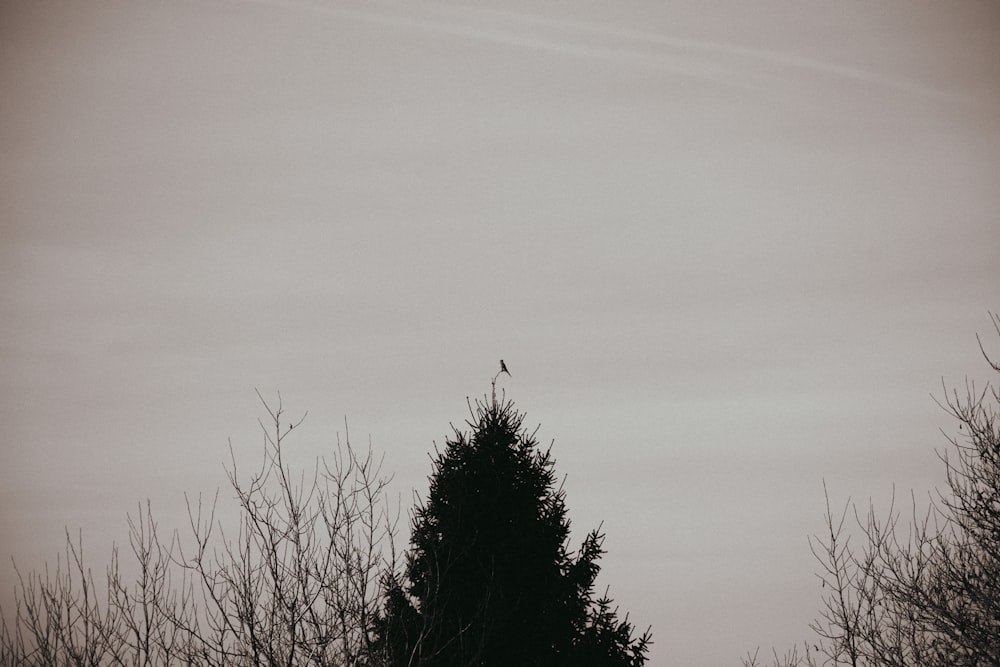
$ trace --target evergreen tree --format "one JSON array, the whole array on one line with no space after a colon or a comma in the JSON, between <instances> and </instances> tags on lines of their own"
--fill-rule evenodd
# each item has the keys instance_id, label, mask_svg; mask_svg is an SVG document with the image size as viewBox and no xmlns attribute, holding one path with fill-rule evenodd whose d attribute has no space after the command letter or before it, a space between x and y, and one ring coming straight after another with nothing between
<instances>
[{"instance_id":1,"label":"evergreen tree","mask_svg":"<svg viewBox=\"0 0 1000 667\"><path fill-rule=\"evenodd\" d=\"M392 578L388 584L388 602L380 633L389 665L509 667L540 665L553 666L637 667L644 664L650 634L634 638L632 624L619 618L609 599L594 600L594 583L599 570L603 534L592 530L576 553L569 552L569 528L564 491L557 485L551 451L540 449L533 433L523 429L523 417L509 400L498 401L494 398L471 406L470 432L456 430L434 461L427 501L416 508L404 582Z\"/></svg>"}]
</instances>

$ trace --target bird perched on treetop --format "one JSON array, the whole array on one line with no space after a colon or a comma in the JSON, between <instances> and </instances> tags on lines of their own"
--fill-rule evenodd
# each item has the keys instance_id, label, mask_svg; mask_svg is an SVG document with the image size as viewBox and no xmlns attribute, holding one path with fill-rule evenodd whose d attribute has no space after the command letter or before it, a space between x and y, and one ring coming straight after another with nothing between
<instances>
[{"instance_id":1,"label":"bird perched on treetop","mask_svg":"<svg viewBox=\"0 0 1000 667\"><path fill-rule=\"evenodd\" d=\"M511 375L508 370L504 361L501 358L500 363L500 372L505 373L507 373L509 377Z\"/></svg>"}]
</instances>

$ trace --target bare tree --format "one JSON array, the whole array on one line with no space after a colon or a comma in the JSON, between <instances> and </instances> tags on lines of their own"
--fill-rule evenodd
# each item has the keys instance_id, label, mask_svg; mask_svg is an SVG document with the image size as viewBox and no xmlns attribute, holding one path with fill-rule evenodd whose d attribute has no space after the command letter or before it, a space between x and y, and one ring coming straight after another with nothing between
<instances>
[{"instance_id":1,"label":"bare tree","mask_svg":"<svg viewBox=\"0 0 1000 667\"><path fill-rule=\"evenodd\" d=\"M373 631L384 602L383 578L396 570L393 542L399 514L386 499L389 480L371 449L355 450L346 432L330 459L318 458L311 470L294 472L284 457L283 443L303 421L286 422L279 394L276 408L260 397L270 419L260 423L265 440L262 466L244 478L239 472L233 451L227 474L241 513L236 527L226 527L216 517L219 493L210 500L188 499L188 538L175 531L169 540L162 540L148 502L128 519L130 548L137 574L133 580L121 572L118 547L113 549L101 597L84 562L82 539L73 542L67 533L66 554L58 559L54 570L20 576L13 616L0 626L0 665L285 665L370 665L376 662Z\"/></svg>"},{"instance_id":2,"label":"bare tree","mask_svg":"<svg viewBox=\"0 0 1000 667\"><path fill-rule=\"evenodd\" d=\"M940 406L958 421L957 435L946 435L951 448L939 454L945 467L947 487L930 498L926 511L920 511L915 496L912 500L912 520L902 523L894 502L882 519L871 505L863 515L849 500L839 517L831 511L828 496L825 535L810 538L810 546L822 569L819 575L824 593L820 616L811 626L818 639L801 654L794 650L781 659L775 654L773 664L790 667L801 665L972 667L1000 665L1000 421L1000 387L989 383L980 389L967 380L964 393L945 390ZM853 549L844 523L851 512L862 546ZM980 349L993 372L1000 372L1000 363L994 362L979 340ZM759 665L756 653L742 660L746 666ZM992 324L1000 336L1000 317L991 313Z\"/></svg>"},{"instance_id":3,"label":"bare tree","mask_svg":"<svg viewBox=\"0 0 1000 667\"><path fill-rule=\"evenodd\" d=\"M283 458L282 443L301 421L285 424L280 399L276 410L265 403L272 422L264 428L265 454L263 467L241 482L234 457L229 476L243 514L236 535L227 535L214 520L215 500L205 518L201 500L188 506L195 549L177 548L177 560L198 584L199 625L186 624L184 628L219 665L231 660L249 664L357 665L370 663L373 623L381 609L383 592L380 583L383 573L394 568L393 538L399 513L391 513L384 497L388 482L370 448L363 455L354 450L348 438L339 446L332 461L320 459L309 477L303 472L296 478Z\"/></svg>"},{"instance_id":4,"label":"bare tree","mask_svg":"<svg viewBox=\"0 0 1000 667\"><path fill-rule=\"evenodd\" d=\"M43 571L23 575L18 571L20 595L16 597L13 627L9 627L5 619L0 638L0 660L5 664L44 665L74 665L85 666L105 664L111 661L119 643L119 637L109 635L106 629L119 623L115 609L107 605L102 606L91 571L85 566L82 535L74 541L67 530L65 550L57 559L54 569L46 565Z\"/></svg>"}]
</instances>

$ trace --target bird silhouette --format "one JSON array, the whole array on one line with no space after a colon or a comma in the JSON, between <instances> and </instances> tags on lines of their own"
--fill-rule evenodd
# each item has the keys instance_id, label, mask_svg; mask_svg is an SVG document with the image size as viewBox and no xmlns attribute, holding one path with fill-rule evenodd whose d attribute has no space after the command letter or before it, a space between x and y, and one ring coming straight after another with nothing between
<instances>
[{"instance_id":1,"label":"bird silhouette","mask_svg":"<svg viewBox=\"0 0 1000 667\"><path fill-rule=\"evenodd\" d=\"M503 359L501 359L500 362L500 372L509 374L507 376L511 376Z\"/></svg>"}]
</instances>

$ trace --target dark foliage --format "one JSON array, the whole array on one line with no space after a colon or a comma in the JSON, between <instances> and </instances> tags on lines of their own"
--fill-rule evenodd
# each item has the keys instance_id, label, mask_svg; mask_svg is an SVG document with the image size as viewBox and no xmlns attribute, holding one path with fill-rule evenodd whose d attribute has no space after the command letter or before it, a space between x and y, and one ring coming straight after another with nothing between
<instances>
[{"instance_id":1,"label":"dark foliage","mask_svg":"<svg viewBox=\"0 0 1000 667\"><path fill-rule=\"evenodd\" d=\"M427 501L416 508L404 583L392 578L388 585L388 602L381 633L390 665L448 666L636 666L645 664L649 632L635 639L631 622L619 619L609 599L593 600L603 537L597 530L590 533L576 553L569 552L569 527L563 490L557 486L551 451L540 449L533 433L523 429L523 416L511 402L494 399L475 403L470 433L457 430L435 459Z\"/></svg>"}]
</instances>

